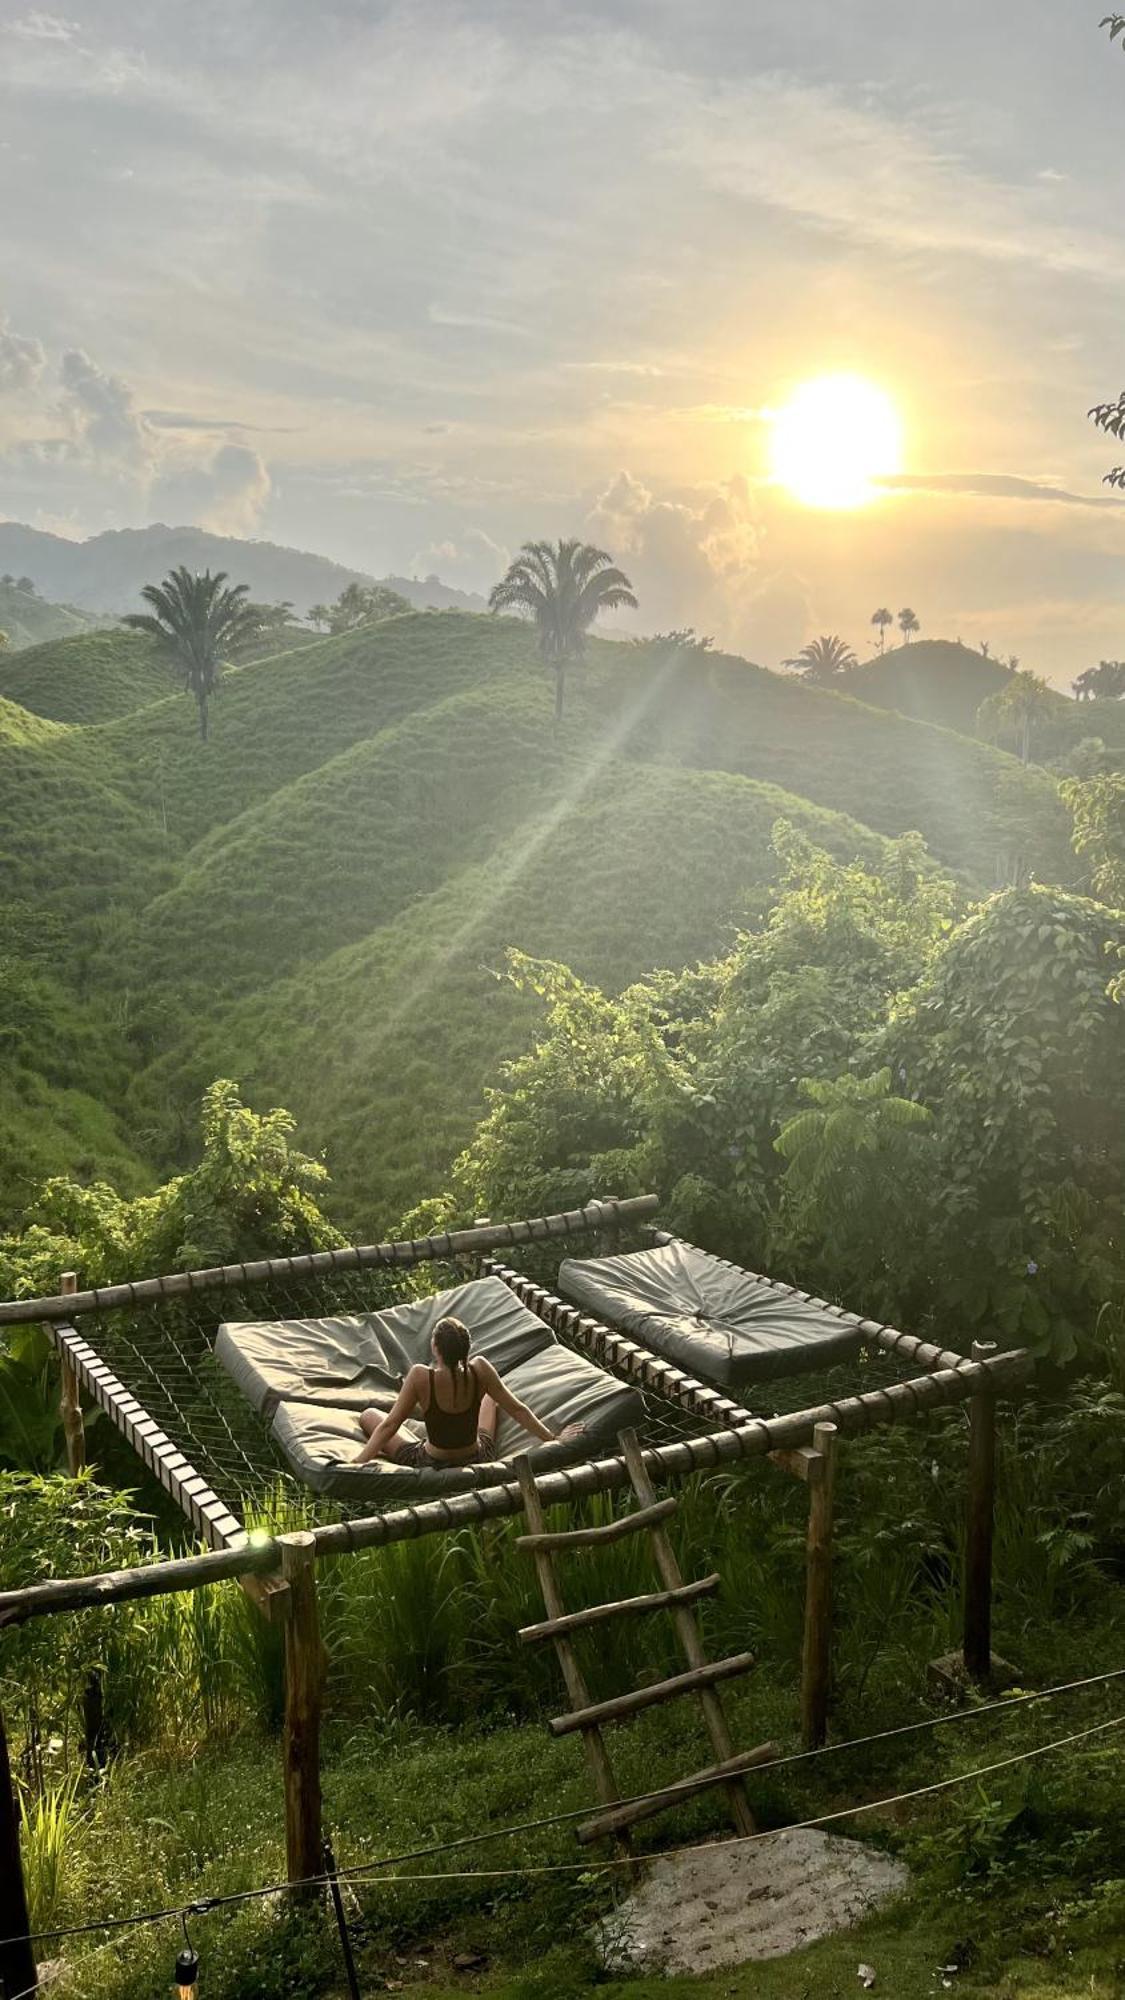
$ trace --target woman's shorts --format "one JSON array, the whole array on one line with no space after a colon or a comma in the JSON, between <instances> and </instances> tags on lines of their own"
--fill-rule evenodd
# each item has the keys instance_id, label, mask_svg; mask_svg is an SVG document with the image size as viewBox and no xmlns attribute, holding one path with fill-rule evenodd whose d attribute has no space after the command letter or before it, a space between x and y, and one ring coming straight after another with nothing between
<instances>
[{"instance_id":1,"label":"woman's shorts","mask_svg":"<svg viewBox=\"0 0 1125 2000\"><path fill-rule=\"evenodd\" d=\"M422 1468L434 1470L453 1470L470 1463L493 1460L496 1456L495 1440L489 1433L480 1432L477 1437L475 1450L471 1460L448 1460L431 1455L425 1439L413 1441L402 1440L392 1461L398 1466L417 1469Z\"/></svg>"}]
</instances>

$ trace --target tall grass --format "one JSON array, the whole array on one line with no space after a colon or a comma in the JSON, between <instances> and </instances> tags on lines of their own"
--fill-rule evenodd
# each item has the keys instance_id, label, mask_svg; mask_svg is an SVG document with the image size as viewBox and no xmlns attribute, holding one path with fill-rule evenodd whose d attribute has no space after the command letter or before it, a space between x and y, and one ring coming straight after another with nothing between
<instances>
[{"instance_id":1,"label":"tall grass","mask_svg":"<svg viewBox=\"0 0 1125 2000\"><path fill-rule=\"evenodd\" d=\"M24 1800L20 1842L31 1932L50 1930L61 1906L69 1862L83 1814L79 1801L80 1775L73 1773L49 1781Z\"/></svg>"}]
</instances>

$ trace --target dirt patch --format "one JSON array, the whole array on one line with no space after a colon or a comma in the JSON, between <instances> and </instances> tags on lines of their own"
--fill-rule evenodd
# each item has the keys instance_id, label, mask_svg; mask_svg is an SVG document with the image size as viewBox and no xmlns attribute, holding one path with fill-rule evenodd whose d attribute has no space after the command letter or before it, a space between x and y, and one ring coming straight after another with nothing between
<instances>
[{"instance_id":1,"label":"dirt patch","mask_svg":"<svg viewBox=\"0 0 1125 2000\"><path fill-rule=\"evenodd\" d=\"M689 1974L784 1955L853 1924L906 1888L909 1873L901 1863L859 1842L808 1829L789 1832L745 1847L718 1845L656 1860L643 1882L601 1927L600 1942L609 1964L674 1974Z\"/></svg>"}]
</instances>

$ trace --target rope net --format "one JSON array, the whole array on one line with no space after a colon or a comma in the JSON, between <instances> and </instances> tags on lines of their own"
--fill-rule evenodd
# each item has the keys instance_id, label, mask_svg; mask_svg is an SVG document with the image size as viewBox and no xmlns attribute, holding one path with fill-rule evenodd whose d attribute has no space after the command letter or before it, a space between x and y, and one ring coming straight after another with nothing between
<instances>
[{"instance_id":1,"label":"rope net","mask_svg":"<svg viewBox=\"0 0 1125 2000\"><path fill-rule=\"evenodd\" d=\"M276 1448L268 1427L214 1360L213 1343L220 1320L302 1320L375 1311L409 1297L422 1297L464 1281L478 1267L466 1259L431 1263L409 1270L370 1269L297 1278L275 1276L222 1293L186 1294L85 1321L82 1334L238 1521L248 1526L350 1519L372 1510L367 1504L314 1493L297 1477ZM744 1398L754 1416L784 1415L884 1387L917 1372L897 1357L871 1347L864 1347L833 1366L767 1382ZM644 1404L643 1441L654 1446L706 1435L716 1424L627 1375L607 1357L601 1365L641 1390ZM519 1270L547 1288L554 1282L549 1250L530 1247L519 1259ZM589 1353L561 1322L555 1336L574 1352ZM390 1499L388 1512L410 1504Z\"/></svg>"}]
</instances>

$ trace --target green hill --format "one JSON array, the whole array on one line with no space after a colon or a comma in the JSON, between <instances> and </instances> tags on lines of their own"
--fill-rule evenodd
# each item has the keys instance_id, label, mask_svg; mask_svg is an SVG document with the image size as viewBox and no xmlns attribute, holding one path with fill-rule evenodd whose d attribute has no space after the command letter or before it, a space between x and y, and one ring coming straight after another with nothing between
<instances>
[{"instance_id":1,"label":"green hill","mask_svg":"<svg viewBox=\"0 0 1125 2000\"><path fill-rule=\"evenodd\" d=\"M955 641L921 640L891 650L840 675L833 688L857 700L970 735L977 734L977 715L983 701L1000 691L1011 677L1011 668ZM1100 738L1110 753L1125 750L1125 700L1101 700L1079 703L1060 692L1053 692L1053 720L1038 734L1033 755L1045 764L1064 759L1083 739Z\"/></svg>"},{"instance_id":2,"label":"green hill","mask_svg":"<svg viewBox=\"0 0 1125 2000\"><path fill-rule=\"evenodd\" d=\"M839 692L877 706L893 709L904 715L969 734L975 734L977 713L983 701L1001 690L1011 676L1010 667L956 641L926 639L896 647L838 676Z\"/></svg>"},{"instance_id":3,"label":"green hill","mask_svg":"<svg viewBox=\"0 0 1125 2000\"><path fill-rule=\"evenodd\" d=\"M104 1172L129 1184L185 1158L201 1089L220 1072L298 1112L308 1138L327 1149L342 1216L363 1233L392 1226L404 1207L442 1182L503 1059L525 1046L537 1012L501 975L507 947L559 958L613 988L658 965L687 965L719 948L774 875L771 826L784 815L838 855L876 855L884 837L918 827L936 856L986 887L1019 855L1044 875L1064 876L1071 862L1052 781L975 741L724 658L597 643L560 730L527 627L468 615L413 613L246 665L224 676L206 746L182 691L155 700L146 643L121 630L35 650L29 701L49 685L65 724L10 702L0 706L0 850L11 922L0 990L0 1037L11 1061L0 1103L0 1214L41 1170Z\"/></svg>"},{"instance_id":4,"label":"green hill","mask_svg":"<svg viewBox=\"0 0 1125 2000\"><path fill-rule=\"evenodd\" d=\"M79 637L64 637L15 653L0 650L0 695L35 713L62 722L88 724L119 718L166 696L175 684L170 670L149 638L119 628L108 628Z\"/></svg>"},{"instance_id":5,"label":"green hill","mask_svg":"<svg viewBox=\"0 0 1125 2000\"><path fill-rule=\"evenodd\" d=\"M21 587L19 581L0 578L0 630L7 635L7 646L1 650L10 652L52 640L74 637L105 622L98 616L68 604L55 603L41 597L34 588Z\"/></svg>"}]
</instances>

